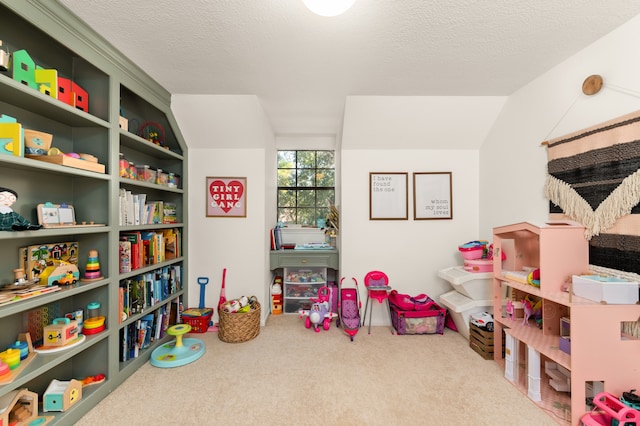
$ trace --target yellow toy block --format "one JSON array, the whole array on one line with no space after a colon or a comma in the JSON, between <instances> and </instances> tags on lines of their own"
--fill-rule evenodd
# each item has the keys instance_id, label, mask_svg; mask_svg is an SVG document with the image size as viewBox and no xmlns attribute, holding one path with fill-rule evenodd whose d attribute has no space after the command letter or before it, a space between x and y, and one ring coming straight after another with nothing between
<instances>
[{"instance_id":1,"label":"yellow toy block","mask_svg":"<svg viewBox=\"0 0 640 426\"><path fill-rule=\"evenodd\" d=\"M23 156L23 149L22 128L20 123L10 123L0 122L0 154L5 154L17 156Z\"/></svg>"},{"instance_id":2,"label":"yellow toy block","mask_svg":"<svg viewBox=\"0 0 640 426\"><path fill-rule=\"evenodd\" d=\"M39 86L39 91L57 100L58 94L58 74L56 69L47 69L37 68L35 71L35 81Z\"/></svg>"}]
</instances>

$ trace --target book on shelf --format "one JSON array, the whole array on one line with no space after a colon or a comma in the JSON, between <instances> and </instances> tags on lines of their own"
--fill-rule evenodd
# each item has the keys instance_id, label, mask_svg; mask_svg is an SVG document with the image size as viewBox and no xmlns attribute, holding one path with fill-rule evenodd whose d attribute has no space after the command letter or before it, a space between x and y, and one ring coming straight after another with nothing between
<instances>
[{"instance_id":1,"label":"book on shelf","mask_svg":"<svg viewBox=\"0 0 640 426\"><path fill-rule=\"evenodd\" d=\"M126 273L132 271L132 267L131 242L129 241L119 241L119 273Z\"/></svg>"},{"instance_id":2,"label":"book on shelf","mask_svg":"<svg viewBox=\"0 0 640 426\"><path fill-rule=\"evenodd\" d=\"M163 223L167 224L178 223L177 216L177 204L172 202L164 202L163 211Z\"/></svg>"}]
</instances>

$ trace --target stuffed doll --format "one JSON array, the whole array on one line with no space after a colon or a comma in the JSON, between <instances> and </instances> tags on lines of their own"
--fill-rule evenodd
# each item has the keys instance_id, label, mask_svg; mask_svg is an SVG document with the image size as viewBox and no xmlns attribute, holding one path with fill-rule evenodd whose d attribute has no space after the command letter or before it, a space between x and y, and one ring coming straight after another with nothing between
<instances>
[{"instance_id":1,"label":"stuffed doll","mask_svg":"<svg viewBox=\"0 0 640 426\"><path fill-rule=\"evenodd\" d=\"M26 219L19 214L13 211L10 206L14 204L18 197L17 193L10 189L0 187L0 230L12 230L16 231L31 230L37 230L41 228L41 225L36 225L32 224Z\"/></svg>"}]
</instances>

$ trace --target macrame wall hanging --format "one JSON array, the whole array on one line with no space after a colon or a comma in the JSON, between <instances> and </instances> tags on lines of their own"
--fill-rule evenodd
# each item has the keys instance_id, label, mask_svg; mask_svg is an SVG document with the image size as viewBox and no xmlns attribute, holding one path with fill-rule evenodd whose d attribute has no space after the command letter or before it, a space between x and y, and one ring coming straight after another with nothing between
<instances>
[{"instance_id":1,"label":"macrame wall hanging","mask_svg":"<svg viewBox=\"0 0 640 426\"><path fill-rule=\"evenodd\" d=\"M589 240L589 254L590 264L640 274L640 110L573 133L546 141L548 156L548 173L545 185L545 197L550 200L550 219L577 220L586 227L585 237ZM597 76L590 76L583 85L583 94L595 94L602 86L602 79L587 84L587 80Z\"/></svg>"}]
</instances>

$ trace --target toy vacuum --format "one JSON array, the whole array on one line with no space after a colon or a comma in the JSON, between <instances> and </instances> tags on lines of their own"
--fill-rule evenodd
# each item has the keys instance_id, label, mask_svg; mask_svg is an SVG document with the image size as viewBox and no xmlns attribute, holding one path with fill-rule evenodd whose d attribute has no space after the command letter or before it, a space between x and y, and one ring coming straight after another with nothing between
<instances>
[{"instance_id":1,"label":"toy vacuum","mask_svg":"<svg viewBox=\"0 0 640 426\"><path fill-rule=\"evenodd\" d=\"M183 338L183 335L189 332L192 327L188 324L177 324L168 328L167 334L177 337L174 341L166 343L153 350L150 358L150 362L152 366L163 368L179 367L195 361L204 355L206 349L204 343L199 339L189 337Z\"/></svg>"}]
</instances>

